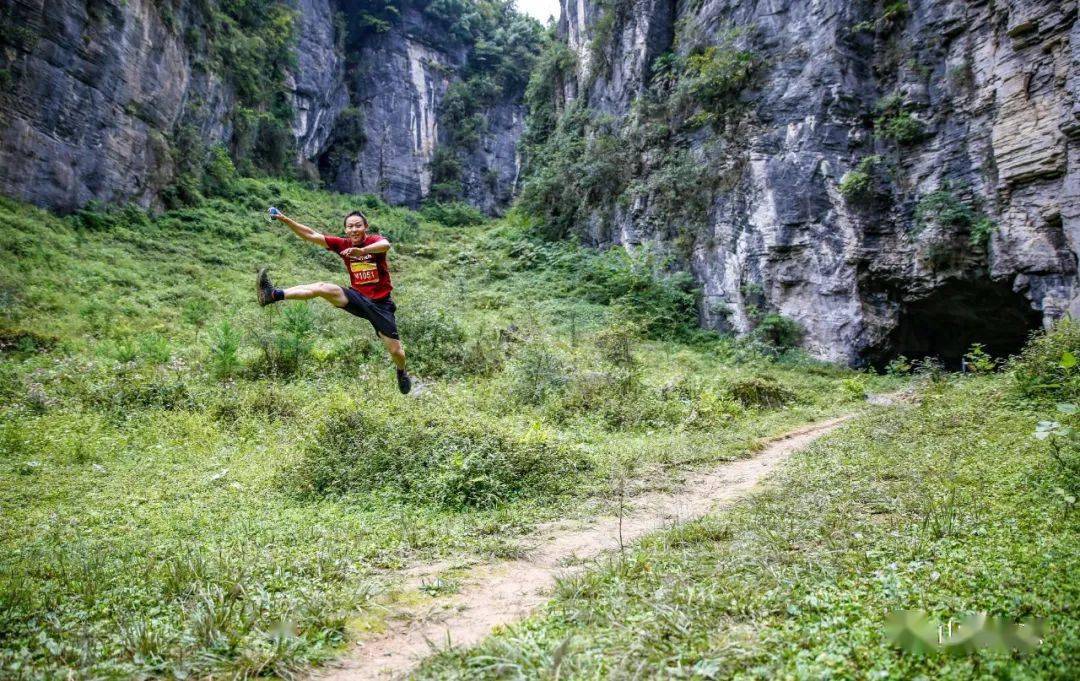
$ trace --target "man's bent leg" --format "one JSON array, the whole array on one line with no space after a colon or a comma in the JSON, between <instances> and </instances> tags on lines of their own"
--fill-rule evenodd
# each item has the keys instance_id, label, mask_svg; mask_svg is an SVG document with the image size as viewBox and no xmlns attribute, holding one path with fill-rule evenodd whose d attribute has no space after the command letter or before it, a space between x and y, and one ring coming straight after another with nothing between
<instances>
[{"instance_id":1,"label":"man's bent leg","mask_svg":"<svg viewBox=\"0 0 1080 681\"><path fill-rule=\"evenodd\" d=\"M406 357L400 340L391 338L378 332L378 336L386 348L398 369L404 370L406 366Z\"/></svg>"},{"instance_id":2,"label":"man's bent leg","mask_svg":"<svg viewBox=\"0 0 1080 681\"><path fill-rule=\"evenodd\" d=\"M321 298L340 308L347 305L348 300L341 287L331 283L323 282L300 285L289 288L283 290L283 298L287 300L305 300L315 298Z\"/></svg>"},{"instance_id":3,"label":"man's bent leg","mask_svg":"<svg viewBox=\"0 0 1080 681\"><path fill-rule=\"evenodd\" d=\"M406 364L406 357L400 340L391 338L381 333L377 332L379 338L387 349L393 360L396 366L397 380L399 389L402 394L407 394L411 391L412 385L412 380L405 368Z\"/></svg>"}]
</instances>

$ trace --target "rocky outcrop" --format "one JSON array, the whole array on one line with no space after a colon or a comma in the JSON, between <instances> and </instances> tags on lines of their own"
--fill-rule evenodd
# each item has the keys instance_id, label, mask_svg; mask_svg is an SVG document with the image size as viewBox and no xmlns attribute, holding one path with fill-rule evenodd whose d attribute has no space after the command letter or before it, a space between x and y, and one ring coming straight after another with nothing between
<instances>
[{"instance_id":1,"label":"rocky outcrop","mask_svg":"<svg viewBox=\"0 0 1080 681\"><path fill-rule=\"evenodd\" d=\"M362 119L364 144L356 153L342 156L332 145L323 150L320 166L329 185L342 192L376 193L393 203L417 207L431 192L433 179L431 165L436 149L446 142L446 131L440 125L442 101L450 84L459 78L469 57L467 49L441 32L418 9L408 9L390 29L365 41L355 57L356 67L349 85ZM464 157L463 198L491 214L506 206L515 190L518 172L516 144L523 128L524 110L519 93L513 93L482 112L488 124L478 144Z\"/></svg>"},{"instance_id":2,"label":"rocky outcrop","mask_svg":"<svg viewBox=\"0 0 1080 681\"><path fill-rule=\"evenodd\" d=\"M166 25L154 0L83 2L79 0L3 0L0 4L5 36L0 62L5 82L0 101L0 192L59 210L72 210L91 201L134 201L146 206L155 202L158 192L171 178L171 162L167 138L187 109L192 111L189 119L204 139L223 139L229 134L226 113L232 106L232 94L217 76L192 68L190 53L179 34Z\"/></svg>"},{"instance_id":3,"label":"rocky outcrop","mask_svg":"<svg viewBox=\"0 0 1080 681\"><path fill-rule=\"evenodd\" d=\"M705 0L699 3L564 0L560 33L577 55L577 67L560 97L616 117L633 118L635 102L648 86L657 55L670 51L683 56L728 43L757 57L757 74L708 125L681 129L670 141L709 171L707 216L680 257L703 286L702 324L748 333L768 310L796 320L806 331L804 345L819 358L855 363L882 362L896 354L938 354L955 360L971 342L983 342L998 354L1014 350L1032 326L1080 310L1076 266L1080 239L1079 50L1075 1L937 2L878 3ZM619 205L599 206L579 228L595 242L658 243L676 252L655 192L646 191ZM658 150L649 148L637 162L636 186L648 186ZM703 191L687 185L686 196Z\"/></svg>"},{"instance_id":4,"label":"rocky outcrop","mask_svg":"<svg viewBox=\"0 0 1080 681\"><path fill-rule=\"evenodd\" d=\"M186 3L169 0L0 0L5 29L0 48L0 118L0 192L61 211L72 211L92 201L135 202L145 207L160 207L162 190L176 181L182 159L172 140L182 125L204 146L222 144L235 152L246 144L235 141L233 123L239 103L228 78L218 74L231 68L227 61L209 68L201 7L216 3ZM468 51L413 3L399 2L400 18L346 50L346 13L362 11L367 5L340 0L290 0L295 13L295 59L282 84L293 111L291 129L297 164L304 175L347 193L373 192L391 202L417 206L431 192L430 160L446 134L439 126L441 98L467 62ZM512 198L518 175L516 147L524 116L520 93L512 93L483 113L490 123L478 143L463 156L462 197L489 212L499 212Z\"/></svg>"},{"instance_id":5,"label":"rocky outcrop","mask_svg":"<svg viewBox=\"0 0 1080 681\"><path fill-rule=\"evenodd\" d=\"M342 43L334 18L336 8L330 0L296 0L298 43L296 49L296 67L291 73L287 84L293 96L293 135L296 140L298 161L303 164L310 163L326 150L337 116L349 105L349 93L345 83L345 62Z\"/></svg>"}]
</instances>

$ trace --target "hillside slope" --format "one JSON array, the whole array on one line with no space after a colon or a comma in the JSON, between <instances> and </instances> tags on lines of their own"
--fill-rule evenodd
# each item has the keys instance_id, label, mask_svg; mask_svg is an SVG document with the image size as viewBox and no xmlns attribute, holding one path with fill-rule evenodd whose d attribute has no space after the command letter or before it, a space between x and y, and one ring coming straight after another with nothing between
<instances>
[{"instance_id":1,"label":"hillside slope","mask_svg":"<svg viewBox=\"0 0 1080 681\"><path fill-rule=\"evenodd\" d=\"M859 406L866 390L897 382L826 365L760 341L737 341L697 331L693 296L681 279L654 280L647 253L601 252L535 239L533 226L518 215L488 224L466 207L442 204L422 214L387 206L377 199L321 193L285 182L238 180L231 197L151 218L133 208L60 217L6 199L0 200L0 397L0 666L4 676L285 674L337 654L344 640L381 626L404 569L420 560L519 555L530 529L545 518L589 516L610 508L626 484L631 493L668 485L688 468L746 455L761 437ZM395 245L390 256L403 338L420 386L409 398L398 395L389 363L367 324L317 301L260 308L254 303L254 269L268 263L278 283L344 279L338 258L302 242L262 215L269 202L315 227L334 232L345 212L361 205Z\"/></svg>"}]
</instances>

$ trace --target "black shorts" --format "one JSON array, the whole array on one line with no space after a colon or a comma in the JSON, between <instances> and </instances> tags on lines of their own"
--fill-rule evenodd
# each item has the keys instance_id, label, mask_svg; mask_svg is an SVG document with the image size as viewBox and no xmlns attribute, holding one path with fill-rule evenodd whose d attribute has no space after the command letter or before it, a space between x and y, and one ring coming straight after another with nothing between
<instances>
[{"instance_id":1,"label":"black shorts","mask_svg":"<svg viewBox=\"0 0 1080 681\"><path fill-rule=\"evenodd\" d=\"M389 295L381 300L373 300L361 294L350 288L341 287L348 301L342 309L354 315L368 320L374 328L376 333L394 339L400 339L395 316L396 306Z\"/></svg>"}]
</instances>

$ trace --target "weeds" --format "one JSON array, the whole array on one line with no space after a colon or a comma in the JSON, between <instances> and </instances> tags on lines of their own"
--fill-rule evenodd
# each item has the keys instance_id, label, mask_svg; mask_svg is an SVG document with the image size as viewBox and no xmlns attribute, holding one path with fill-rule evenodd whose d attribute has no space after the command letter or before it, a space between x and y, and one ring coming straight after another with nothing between
<instances>
[{"instance_id":1,"label":"weeds","mask_svg":"<svg viewBox=\"0 0 1080 681\"><path fill-rule=\"evenodd\" d=\"M571 678L701 676L708 678L774 677L815 678L862 675L884 678L967 678L984 674L1070 679L1080 644L1072 608L1076 593L1071 576L1080 567L1075 516L1061 517L1059 495L1048 494L1053 466L1030 436L1031 417L1004 405L1005 379L993 376L949 383L917 407L889 411L858 421L795 456L770 487L725 512L647 538L618 560L560 583L554 599L541 614L496 634L474 649L439 655L420 668L417 678L468 679L483 662L495 660L528 676L544 674L555 650L561 651L560 673ZM973 645L955 646L951 655L910 655L893 648L886 613L922 609L940 620L964 621L968 612L996 613L1000 621L1044 620L1044 636L1022 642L1023 655Z\"/></svg>"},{"instance_id":2,"label":"weeds","mask_svg":"<svg viewBox=\"0 0 1080 681\"><path fill-rule=\"evenodd\" d=\"M438 557L521 557L530 543L521 537L543 520L588 516L611 492L610 470L629 453L656 475L744 455L756 440L839 411L851 403L840 381L851 373L789 353L696 331L695 292L684 278L664 276L664 262L648 251L598 253L574 244L542 242L524 217L452 228L370 198L312 192L287 181L234 178L234 197L153 216L104 210L72 220L0 199L0 233L19 249L17 258L0 261L0 281L20 281L17 294L4 295L6 330L0 338L0 505L0 677L289 677L341 650L348 618L382 619L371 600L378 587L372 576ZM360 204L396 241L391 257L403 342L424 389L406 398L396 392L391 364L367 323L316 301L261 308L254 302L252 272L270 263L283 281L345 280L333 255L309 247L262 219L261 208L273 201L321 229L340 230L340 217ZM752 377L765 378L799 396L780 409L743 406L728 389ZM56 272L95 288L94 302L63 295ZM134 248L140 239L167 244L170 251ZM560 669L573 669L575 645L565 648ZM178 277L161 278L162 257L168 258ZM49 254L32 244L56 244Z\"/></svg>"}]
</instances>

